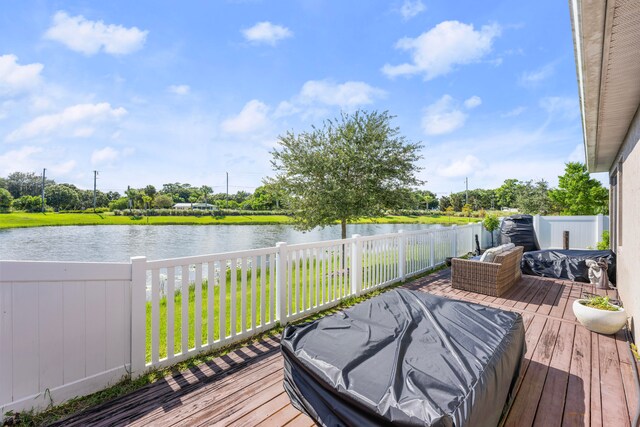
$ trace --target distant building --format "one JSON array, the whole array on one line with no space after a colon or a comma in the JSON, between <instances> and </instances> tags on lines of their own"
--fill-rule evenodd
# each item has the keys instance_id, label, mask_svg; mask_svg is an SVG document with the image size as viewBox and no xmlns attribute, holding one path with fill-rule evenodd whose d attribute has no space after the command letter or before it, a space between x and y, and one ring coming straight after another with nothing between
<instances>
[{"instance_id":1,"label":"distant building","mask_svg":"<svg viewBox=\"0 0 640 427\"><path fill-rule=\"evenodd\" d=\"M216 210L219 208L215 205L214 205L206 203L175 203L177 204L173 205L173 209L184 210L207 210L211 211Z\"/></svg>"}]
</instances>

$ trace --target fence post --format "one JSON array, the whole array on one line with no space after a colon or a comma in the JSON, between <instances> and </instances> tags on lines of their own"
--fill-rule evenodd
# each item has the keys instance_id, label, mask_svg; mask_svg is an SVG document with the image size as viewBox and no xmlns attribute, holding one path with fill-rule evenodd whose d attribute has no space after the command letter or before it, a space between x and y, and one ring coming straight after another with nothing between
<instances>
[{"instance_id":1,"label":"fence post","mask_svg":"<svg viewBox=\"0 0 640 427\"><path fill-rule=\"evenodd\" d=\"M131 267L131 334L130 333L131 344L130 348L131 354L131 375L132 379L138 378L144 373L146 364L146 257L130 257Z\"/></svg>"},{"instance_id":2,"label":"fence post","mask_svg":"<svg viewBox=\"0 0 640 427\"><path fill-rule=\"evenodd\" d=\"M435 232L431 231L429 231L430 237L430 255L429 253L430 259L430 265L429 263L430 268L436 267L435 266L435 236L436 236Z\"/></svg>"},{"instance_id":3,"label":"fence post","mask_svg":"<svg viewBox=\"0 0 640 427\"><path fill-rule=\"evenodd\" d=\"M451 256L456 258L457 254L457 226L452 224L451 228L452 232L452 237L451 235L452 241L452 252Z\"/></svg>"},{"instance_id":4,"label":"fence post","mask_svg":"<svg viewBox=\"0 0 640 427\"><path fill-rule=\"evenodd\" d=\"M595 232L595 241L593 246L596 247L602 236L604 229L604 215L602 214L598 214L595 219L595 227L596 225Z\"/></svg>"},{"instance_id":5,"label":"fence post","mask_svg":"<svg viewBox=\"0 0 640 427\"><path fill-rule=\"evenodd\" d=\"M287 322L287 293L286 278L287 268L286 264L287 252L287 246L286 242L279 242L275 244L277 249L276 254L276 319L283 327Z\"/></svg>"},{"instance_id":6,"label":"fence post","mask_svg":"<svg viewBox=\"0 0 640 427\"><path fill-rule=\"evenodd\" d=\"M533 225L536 236L540 236L540 222L541 216L538 214L537 214L533 216Z\"/></svg>"},{"instance_id":7,"label":"fence post","mask_svg":"<svg viewBox=\"0 0 640 427\"><path fill-rule=\"evenodd\" d=\"M353 234L352 237L351 269L350 273L351 281L351 294L357 296L362 293L362 248L361 235L357 234Z\"/></svg>"},{"instance_id":8,"label":"fence post","mask_svg":"<svg viewBox=\"0 0 640 427\"><path fill-rule=\"evenodd\" d=\"M405 281L406 273L406 237L403 230L398 230L399 237L399 241L398 272L401 283Z\"/></svg>"}]
</instances>

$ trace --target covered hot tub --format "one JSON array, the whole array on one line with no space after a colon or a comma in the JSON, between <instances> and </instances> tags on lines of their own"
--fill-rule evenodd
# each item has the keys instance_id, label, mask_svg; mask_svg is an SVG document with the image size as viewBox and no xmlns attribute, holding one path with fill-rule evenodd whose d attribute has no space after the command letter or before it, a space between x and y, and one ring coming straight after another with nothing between
<instances>
[{"instance_id":1,"label":"covered hot tub","mask_svg":"<svg viewBox=\"0 0 640 427\"><path fill-rule=\"evenodd\" d=\"M294 406L307 414L322 426L374 426L390 424L409 426L496 426L512 397L525 351L524 328L520 314L404 289L390 291L343 311L306 324L286 327L281 343L285 364L284 386Z\"/></svg>"}]
</instances>

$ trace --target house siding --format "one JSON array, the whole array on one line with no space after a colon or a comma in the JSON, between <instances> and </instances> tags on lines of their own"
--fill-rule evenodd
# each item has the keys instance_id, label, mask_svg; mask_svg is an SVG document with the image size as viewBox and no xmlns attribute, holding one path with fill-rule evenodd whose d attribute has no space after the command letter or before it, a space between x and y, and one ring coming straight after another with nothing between
<instances>
[{"instance_id":1,"label":"house siding","mask_svg":"<svg viewBox=\"0 0 640 427\"><path fill-rule=\"evenodd\" d=\"M617 199L611 206L618 212L611 212L612 234L612 239L617 255L617 284L620 296L631 318L631 324L635 342L640 342L640 271L639 266L640 254L640 143L640 107L636 112L616 161L611 167L611 173L617 175L617 185L611 195Z\"/></svg>"}]
</instances>

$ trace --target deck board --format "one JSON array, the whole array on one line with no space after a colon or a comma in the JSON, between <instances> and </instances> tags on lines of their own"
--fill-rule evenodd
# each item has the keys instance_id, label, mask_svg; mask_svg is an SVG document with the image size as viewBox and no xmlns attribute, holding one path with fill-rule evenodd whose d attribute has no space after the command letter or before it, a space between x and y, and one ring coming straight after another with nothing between
<instances>
[{"instance_id":1,"label":"deck board","mask_svg":"<svg viewBox=\"0 0 640 427\"><path fill-rule=\"evenodd\" d=\"M502 297L491 297L451 288L449 269L404 284L406 288L518 312L523 316L527 347L515 398L503 422L504 426L595 426L606 425L629 426L638 405L638 393L632 359L623 332L613 336L599 335L588 331L576 321L571 305L586 292L603 293L590 285L526 276ZM282 386L283 366L277 336L239 349L194 368L166 378L127 395L61 420L57 425L143 425L166 426L191 425L276 426L312 426L313 421L292 406Z\"/></svg>"}]
</instances>

